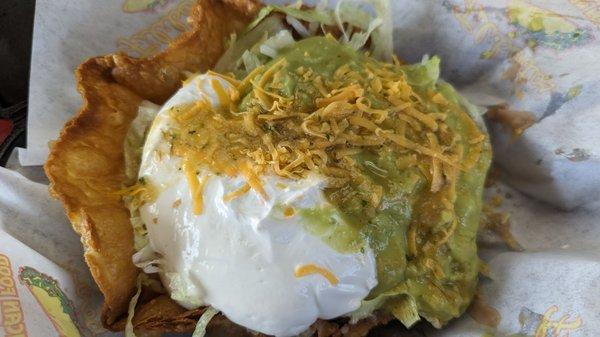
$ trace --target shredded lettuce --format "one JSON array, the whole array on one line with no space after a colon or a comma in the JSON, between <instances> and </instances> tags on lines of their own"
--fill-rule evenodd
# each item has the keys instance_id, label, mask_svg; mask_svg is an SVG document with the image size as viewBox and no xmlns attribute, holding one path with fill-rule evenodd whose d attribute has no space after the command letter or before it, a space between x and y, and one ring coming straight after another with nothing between
<instances>
[{"instance_id":1,"label":"shredded lettuce","mask_svg":"<svg viewBox=\"0 0 600 337\"><path fill-rule=\"evenodd\" d=\"M242 58L243 63L244 67L247 72L250 72L261 65L261 61L260 60L256 54L247 50L243 53Z\"/></svg>"},{"instance_id":2,"label":"shredded lettuce","mask_svg":"<svg viewBox=\"0 0 600 337\"><path fill-rule=\"evenodd\" d=\"M383 23L383 21L380 17L376 19L371 21L368 26L366 31L362 32L355 32L350 39L348 43L353 49L358 50L364 46L368 40L373 31Z\"/></svg>"},{"instance_id":3,"label":"shredded lettuce","mask_svg":"<svg viewBox=\"0 0 600 337\"><path fill-rule=\"evenodd\" d=\"M147 133L161 107L148 101L143 101L138 108L138 113L136 117L132 122L126 136L124 143L125 171L127 180L129 184L133 184L137 179L139 169L141 161L142 153ZM146 272L157 270L155 266L158 262L153 255L153 252L148 244L147 231L139 214L139 202L127 195L123 200L130 211L130 219L134 232L134 247L136 252L133 256L134 263ZM165 291L159 281L149 278L145 273L139 273L136 284L136 292L130 300L128 307L128 312L125 329L125 337L136 337L133 326L133 319L137 303L142 290L143 284L160 293Z\"/></svg>"},{"instance_id":4,"label":"shredded lettuce","mask_svg":"<svg viewBox=\"0 0 600 337\"><path fill-rule=\"evenodd\" d=\"M413 326L416 322L420 321L420 318L417 304L413 296L407 295L403 295L394 300L394 303L390 304L391 311L395 318L401 321L405 327L409 328Z\"/></svg>"},{"instance_id":5,"label":"shredded lettuce","mask_svg":"<svg viewBox=\"0 0 600 337\"><path fill-rule=\"evenodd\" d=\"M401 67L407 76L407 82L411 85L423 89L431 88L433 86L438 82L440 75L440 58L436 56L430 58L426 55L420 63Z\"/></svg>"},{"instance_id":6,"label":"shredded lettuce","mask_svg":"<svg viewBox=\"0 0 600 337\"><path fill-rule=\"evenodd\" d=\"M225 52L215 66L215 71L221 73L236 72L242 64L242 56L246 51L256 53L253 49L261 44L266 40L280 31L285 29L281 17L269 16L260 21L253 29L242 35L236 40L232 42L230 46ZM261 61L261 63L268 61L267 59Z\"/></svg>"},{"instance_id":7,"label":"shredded lettuce","mask_svg":"<svg viewBox=\"0 0 600 337\"><path fill-rule=\"evenodd\" d=\"M340 0L337 5L334 12L335 21L342 33L345 41L357 50L363 47L370 37L371 41L370 51L373 57L385 61L390 61L393 51L393 42L392 38L393 30L390 5L390 0ZM361 29L352 34L353 26ZM344 23L348 23L349 27L345 28Z\"/></svg>"},{"instance_id":8,"label":"shredded lettuce","mask_svg":"<svg viewBox=\"0 0 600 337\"><path fill-rule=\"evenodd\" d=\"M126 181L128 185L132 185L137 180L145 138L147 133L160 109L160 106L154 104L148 101L143 101L138 108L138 113L136 117L132 122L126 136L124 143L124 153ZM146 235L147 233L138 211L139 203L133 197L127 196L123 199L130 212L130 219L134 232L134 246L137 251L144 247L148 244Z\"/></svg>"},{"instance_id":9,"label":"shredded lettuce","mask_svg":"<svg viewBox=\"0 0 600 337\"><path fill-rule=\"evenodd\" d=\"M372 315L374 311L382 307L391 295L381 295L369 300L363 300L360 307L354 311L350 313L350 323L353 324L357 323L359 321Z\"/></svg>"},{"instance_id":10,"label":"shredded lettuce","mask_svg":"<svg viewBox=\"0 0 600 337\"><path fill-rule=\"evenodd\" d=\"M171 298L177 301L187 302L189 304L195 307L199 307L204 304L202 300L204 297L204 295L200 289L187 282L185 278L184 279L180 273L170 272L164 273L164 278L169 285L169 287L171 290Z\"/></svg>"},{"instance_id":11,"label":"shredded lettuce","mask_svg":"<svg viewBox=\"0 0 600 337\"><path fill-rule=\"evenodd\" d=\"M148 245L147 231L139 213L138 206L131 201L131 197L124 198L126 207L128 207L130 214L130 221L132 225L134 232L134 247L137 252Z\"/></svg>"},{"instance_id":12,"label":"shredded lettuce","mask_svg":"<svg viewBox=\"0 0 600 337\"><path fill-rule=\"evenodd\" d=\"M166 291L161 282L160 279L152 278L148 275L142 273L142 285L145 287L149 288L153 291L160 294L166 293Z\"/></svg>"},{"instance_id":13,"label":"shredded lettuce","mask_svg":"<svg viewBox=\"0 0 600 337\"><path fill-rule=\"evenodd\" d=\"M374 311L384 306L388 307L395 318L402 322L407 328L409 328L420 320L417 303L413 297L405 292L406 290L401 287L400 289L393 289L374 298L369 300L363 300L360 307L350 314L350 323L354 324L363 319L372 315Z\"/></svg>"},{"instance_id":14,"label":"shredded lettuce","mask_svg":"<svg viewBox=\"0 0 600 337\"><path fill-rule=\"evenodd\" d=\"M232 40L230 46L215 66L215 72L232 72L237 75L243 76L260 65L268 62L278 56L278 50L288 47L295 42L292 36L292 30L296 32L303 38L314 36L320 33L319 27L324 34L326 26L337 26L341 33L340 41L357 50L364 50L370 38L369 49L373 57L389 62L393 51L392 44L392 24L389 0L340 0L335 8L328 8L327 1L322 0L314 8L303 8L301 0L293 5L284 6L280 5L271 5L263 7L254 20L236 40ZM292 27L289 31L286 27L285 23Z\"/></svg>"},{"instance_id":15,"label":"shredded lettuce","mask_svg":"<svg viewBox=\"0 0 600 337\"><path fill-rule=\"evenodd\" d=\"M292 26L298 34L299 34L304 38L309 37L312 35L308 29L303 25L301 21L294 17L289 15L286 15L286 22Z\"/></svg>"},{"instance_id":16,"label":"shredded lettuce","mask_svg":"<svg viewBox=\"0 0 600 337\"><path fill-rule=\"evenodd\" d=\"M156 273L160 271L160 265L162 261L159 256L152 248L149 244L147 244L136 252L133 256L132 259L135 266L143 270L143 272L147 274Z\"/></svg>"},{"instance_id":17,"label":"shredded lettuce","mask_svg":"<svg viewBox=\"0 0 600 337\"><path fill-rule=\"evenodd\" d=\"M264 6L259 12L256 16L254 20L248 25L242 33L245 34L252 30L268 16L273 12L273 6Z\"/></svg>"},{"instance_id":18,"label":"shredded lettuce","mask_svg":"<svg viewBox=\"0 0 600 337\"><path fill-rule=\"evenodd\" d=\"M126 321L125 332L125 337L136 337L136 334L134 333L133 320L135 313L135 309L141 293L143 287L147 287L151 289L157 293L165 293L165 290L159 280L151 278L147 275L143 273L139 273L137 279L136 288L136 292L130 300L128 307L128 313Z\"/></svg>"},{"instance_id":19,"label":"shredded lettuce","mask_svg":"<svg viewBox=\"0 0 600 337\"><path fill-rule=\"evenodd\" d=\"M124 144L125 170L127 180L133 183L137 179L139 166L140 166L142 151L147 131L148 131L153 121L161 107L148 101L143 101L138 108L138 113L136 117L132 122L126 136Z\"/></svg>"},{"instance_id":20,"label":"shredded lettuce","mask_svg":"<svg viewBox=\"0 0 600 337\"><path fill-rule=\"evenodd\" d=\"M342 32L343 42L348 43L351 39L352 34L350 30L354 30L355 27L365 31L373 17L368 12L361 8L361 4L368 6L370 1L356 0L342 0L337 3L333 12L335 23L340 31ZM349 27L344 27L346 23Z\"/></svg>"},{"instance_id":21,"label":"shredded lettuce","mask_svg":"<svg viewBox=\"0 0 600 337\"><path fill-rule=\"evenodd\" d=\"M381 18L382 22L375 31L371 34L372 44L372 57L385 61L390 61L393 53L394 53L393 46L393 23L391 14L392 12L389 0L372 0L372 4L376 13L378 18Z\"/></svg>"},{"instance_id":22,"label":"shredded lettuce","mask_svg":"<svg viewBox=\"0 0 600 337\"><path fill-rule=\"evenodd\" d=\"M137 280L137 290L136 292L129 302L127 319L125 329L125 337L136 337L134 330L133 323L132 321L134 316L135 310L142 288L142 277L143 273L139 273Z\"/></svg>"},{"instance_id":23,"label":"shredded lettuce","mask_svg":"<svg viewBox=\"0 0 600 337\"><path fill-rule=\"evenodd\" d=\"M288 30L281 30L276 34L268 39L263 43L261 44L259 49L262 54L268 56L272 58L277 58L279 51L292 45L296 42Z\"/></svg>"},{"instance_id":24,"label":"shredded lettuce","mask_svg":"<svg viewBox=\"0 0 600 337\"><path fill-rule=\"evenodd\" d=\"M198 321L194 331L192 335L192 337L204 337L206 333L206 329L208 325L213 318L213 317L219 313L220 312L212 307L208 307L204 312Z\"/></svg>"}]
</instances>

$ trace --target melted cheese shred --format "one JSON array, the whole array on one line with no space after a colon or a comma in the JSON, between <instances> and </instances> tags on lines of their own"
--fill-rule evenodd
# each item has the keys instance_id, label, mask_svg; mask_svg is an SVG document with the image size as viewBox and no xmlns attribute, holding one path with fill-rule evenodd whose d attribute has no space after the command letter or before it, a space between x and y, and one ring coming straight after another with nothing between
<instances>
[{"instance_id":1,"label":"melted cheese shred","mask_svg":"<svg viewBox=\"0 0 600 337\"><path fill-rule=\"evenodd\" d=\"M339 282L338 278L328 269L314 264L307 264L301 265L296 267L294 271L294 276L299 278L304 277L309 275L318 274L322 276L332 285L336 286Z\"/></svg>"},{"instance_id":2,"label":"melted cheese shred","mask_svg":"<svg viewBox=\"0 0 600 337\"><path fill-rule=\"evenodd\" d=\"M216 174L241 175L246 178L247 186L226 196L225 201L233 200L251 187L266 201L269 197L262 186L261 175L269 171L286 178L301 179L312 173L325 174L330 188L339 188L349 185L358 186L363 182L364 170L351 156L366 150L375 150L382 146L393 146L401 154L408 153L416 155L420 170L429 181L433 193L455 183L458 176L453 170L467 170L478 160L485 137L464 112L459 113L468 130L470 149L468 153L461 153L460 137L446 125L447 110L456 108L438 92L417 92L409 84L405 74L398 65L381 63L366 57L365 65L359 68L344 64L327 77L308 67L291 69L286 59L282 58L269 65L258 67L241 80L225 75L217 75L210 83L220 103L218 108L213 107L205 100L186 108L175 111L174 119L179 122L181 132L172 137L173 152L185 158L201 158L184 166L195 201L194 212L202 212L201 192L202 179L193 174L199 166L207 167ZM313 95L310 101L302 100L296 93L286 94L284 81L293 75L298 85ZM371 186L374 208L380 200L381 186ZM429 104L434 104L438 107L432 110Z\"/></svg>"},{"instance_id":3,"label":"melted cheese shred","mask_svg":"<svg viewBox=\"0 0 600 337\"><path fill-rule=\"evenodd\" d=\"M225 202L229 202L235 199L240 197L246 193L251 189L250 185L246 183L241 187L240 188L229 193L225 195L224 195L223 199Z\"/></svg>"},{"instance_id":4,"label":"melted cheese shred","mask_svg":"<svg viewBox=\"0 0 600 337\"><path fill-rule=\"evenodd\" d=\"M193 211L194 215L201 215L203 208L203 187L207 177L208 176L204 175L198 177L198 173L196 170L197 165L194 164L196 163L189 158L191 157L185 157L182 167L187 180L190 187L190 191L192 199Z\"/></svg>"},{"instance_id":5,"label":"melted cheese shred","mask_svg":"<svg viewBox=\"0 0 600 337\"><path fill-rule=\"evenodd\" d=\"M222 106L229 107L230 103L230 96L225 89L224 89L219 80L215 79L211 79L211 85L217 96Z\"/></svg>"}]
</instances>

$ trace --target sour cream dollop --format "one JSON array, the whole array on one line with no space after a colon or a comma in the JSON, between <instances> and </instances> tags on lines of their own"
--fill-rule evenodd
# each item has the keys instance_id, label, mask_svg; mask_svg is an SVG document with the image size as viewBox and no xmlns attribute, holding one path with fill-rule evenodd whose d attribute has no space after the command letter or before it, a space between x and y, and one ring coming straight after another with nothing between
<instances>
[{"instance_id":1,"label":"sour cream dollop","mask_svg":"<svg viewBox=\"0 0 600 337\"><path fill-rule=\"evenodd\" d=\"M268 200L252 189L230 201L225 201L223 196L242 187L246 183L243 177L230 177L213 174L206 168L199 168L199 173L208 175L203 191L203 209L201 214L194 215L190 190L185 174L181 171L182 159L170 154L170 145L164 134L178 128L169 113L171 108L192 103L202 98L208 98L215 108L221 103L210 82L216 78L226 90L231 85L219 77L211 75L198 75L188 82L161 108L150 129L144 146L139 176L144 178L158 190L156 199L140 207L141 216L148 229L149 248L160 256L160 274L164 285L174 300L187 309L209 305L219 310L232 321L251 330L275 336L292 336L303 332L318 319L330 319L342 316L359 308L361 302L376 284L376 265L373 252L366 244L363 248L352 252L338 252L319 237L310 233L306 218L298 211L305 209L334 209L323 193L324 178L315 175L299 180L292 180L273 175L260 176Z\"/></svg>"}]
</instances>

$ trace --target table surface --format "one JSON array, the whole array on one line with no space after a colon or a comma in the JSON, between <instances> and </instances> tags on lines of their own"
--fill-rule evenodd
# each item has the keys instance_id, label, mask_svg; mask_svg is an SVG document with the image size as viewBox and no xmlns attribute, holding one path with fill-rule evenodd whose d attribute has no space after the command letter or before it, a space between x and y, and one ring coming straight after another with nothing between
<instances>
[{"instance_id":1,"label":"table surface","mask_svg":"<svg viewBox=\"0 0 600 337\"><path fill-rule=\"evenodd\" d=\"M0 0L0 7L0 165L4 165L10 153L15 146L25 147L27 100L32 36L35 0Z\"/></svg>"}]
</instances>

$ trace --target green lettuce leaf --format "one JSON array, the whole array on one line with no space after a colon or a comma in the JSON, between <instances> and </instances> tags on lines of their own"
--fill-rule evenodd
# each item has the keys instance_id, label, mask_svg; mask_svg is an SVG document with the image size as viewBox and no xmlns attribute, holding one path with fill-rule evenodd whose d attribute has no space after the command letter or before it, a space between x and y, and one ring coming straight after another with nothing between
<instances>
[{"instance_id":1,"label":"green lettuce leaf","mask_svg":"<svg viewBox=\"0 0 600 337\"><path fill-rule=\"evenodd\" d=\"M275 5L264 6L239 37L233 38L230 45L215 67L216 72L231 72L242 77L261 64L265 64L277 56L277 51L294 43L293 38L284 21L295 31L304 38L321 34L317 27L337 25L342 34L339 40L357 50L363 50L370 37L369 50L374 57L383 60L390 60L392 53L392 24L389 0L341 0L334 9L328 8L325 1L321 1L315 8L302 8L302 1L287 6ZM309 29L303 25L308 23Z\"/></svg>"},{"instance_id":2,"label":"green lettuce leaf","mask_svg":"<svg viewBox=\"0 0 600 337\"><path fill-rule=\"evenodd\" d=\"M342 32L346 43L349 43L357 50L363 47L370 36L371 39L370 52L373 57L380 60L386 61L390 61L393 51L393 30L390 4L390 0L347 0L345 1L339 1L335 9L334 14L338 27ZM363 31L350 32L344 27L344 23L350 24L350 31L353 25ZM355 41L364 41L362 44Z\"/></svg>"},{"instance_id":3,"label":"green lettuce leaf","mask_svg":"<svg viewBox=\"0 0 600 337\"><path fill-rule=\"evenodd\" d=\"M212 319L213 317L219 313L220 312L212 307L208 307L204 312L198 321L198 322L192 335L192 337L204 337L206 333L206 329L209 323Z\"/></svg>"},{"instance_id":4,"label":"green lettuce leaf","mask_svg":"<svg viewBox=\"0 0 600 337\"><path fill-rule=\"evenodd\" d=\"M154 104L148 101L143 101L138 110L138 114L131 124L126 136L124 143L124 151L126 182L127 185L132 185L136 182L141 161L142 152L147 133L160 109L160 106ZM148 241L146 236L147 232L138 212L139 202L130 196L125 196L123 200L130 213L130 219L134 232L134 246L137 252L147 245Z\"/></svg>"},{"instance_id":5,"label":"green lettuce leaf","mask_svg":"<svg viewBox=\"0 0 600 337\"><path fill-rule=\"evenodd\" d=\"M416 322L420 321L420 318L417 304L413 296L407 295L401 295L390 302L393 303L388 304L391 312L395 318L402 322L405 327L409 328L413 326Z\"/></svg>"},{"instance_id":6,"label":"green lettuce leaf","mask_svg":"<svg viewBox=\"0 0 600 337\"><path fill-rule=\"evenodd\" d=\"M137 116L132 122L126 136L124 144L125 169L126 177L130 184L134 183L137 178L140 164L143 146L145 141L146 135L154 119L160 110L160 106L154 104L148 101L143 101L139 107Z\"/></svg>"},{"instance_id":7,"label":"green lettuce leaf","mask_svg":"<svg viewBox=\"0 0 600 337\"><path fill-rule=\"evenodd\" d=\"M136 306L140 296L143 287L147 287L158 293L165 293L165 290L159 280L154 279L145 274L140 272L137 278L136 288L136 292L130 300L128 307L128 312L126 322L125 331L125 337L136 337L136 334L134 333L133 320Z\"/></svg>"},{"instance_id":8,"label":"green lettuce leaf","mask_svg":"<svg viewBox=\"0 0 600 337\"><path fill-rule=\"evenodd\" d=\"M410 327L420 320L420 318L417 304L413 296L406 294L406 290L403 286L398 289L391 290L372 299L368 300L363 300L360 307L350 314L350 322L354 324L359 321L370 316L377 310L384 306L389 309L392 314L408 328Z\"/></svg>"},{"instance_id":9,"label":"green lettuce leaf","mask_svg":"<svg viewBox=\"0 0 600 337\"><path fill-rule=\"evenodd\" d=\"M408 83L413 86L422 89L432 88L438 81L440 76L440 58L436 56L429 58L426 55L420 63L404 66L402 68L406 75Z\"/></svg>"},{"instance_id":10,"label":"green lettuce leaf","mask_svg":"<svg viewBox=\"0 0 600 337\"><path fill-rule=\"evenodd\" d=\"M291 33L287 30L281 30L271 37L267 39L260 45L259 49L260 53L264 55L274 59L278 56L280 50L284 49L293 45L295 41Z\"/></svg>"},{"instance_id":11,"label":"green lettuce leaf","mask_svg":"<svg viewBox=\"0 0 600 337\"><path fill-rule=\"evenodd\" d=\"M230 46L219 60L215 66L215 71L220 73L237 72L243 61L242 56L248 52L254 53L261 63L265 63L270 59L265 57L261 60L258 55L260 45L270 37L285 29L283 22L281 17L273 16L269 16L260 21L255 27L231 42Z\"/></svg>"},{"instance_id":12,"label":"green lettuce leaf","mask_svg":"<svg viewBox=\"0 0 600 337\"><path fill-rule=\"evenodd\" d=\"M392 12L389 0L372 0L373 6L377 15L377 17L382 19L381 23L371 36L372 42L372 56L383 61L390 61L391 57L394 52L393 47L393 23L391 15Z\"/></svg>"},{"instance_id":13,"label":"green lettuce leaf","mask_svg":"<svg viewBox=\"0 0 600 337\"><path fill-rule=\"evenodd\" d=\"M142 279L141 275L145 275L143 273L139 273L137 280L137 291L131 299L128 306L128 312L125 329L125 337L136 337L134 330L132 321L134 316L135 310L142 288Z\"/></svg>"}]
</instances>

